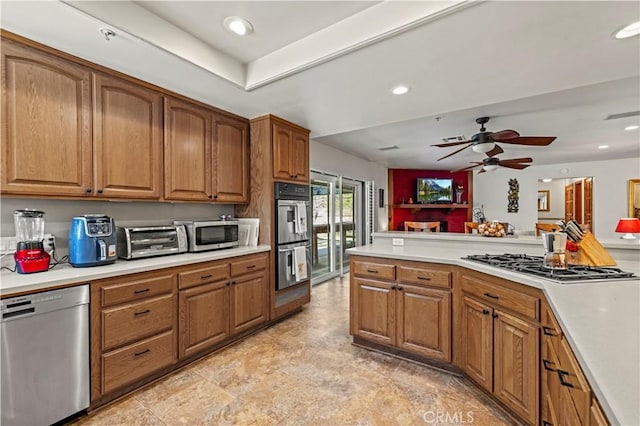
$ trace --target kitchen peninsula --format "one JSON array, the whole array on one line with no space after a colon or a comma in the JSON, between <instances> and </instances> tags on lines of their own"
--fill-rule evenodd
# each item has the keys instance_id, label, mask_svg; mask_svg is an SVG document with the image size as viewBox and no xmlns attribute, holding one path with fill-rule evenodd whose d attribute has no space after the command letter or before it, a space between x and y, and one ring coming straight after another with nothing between
<instances>
[{"instance_id":1,"label":"kitchen peninsula","mask_svg":"<svg viewBox=\"0 0 640 426\"><path fill-rule=\"evenodd\" d=\"M479 254L525 253L529 255L543 255L542 240L530 237L490 238L474 235L387 232L374 234L374 244L347 250L351 256L351 333L356 344L413 358L465 374L519 418L531 424L565 424L566 407L549 409L557 392L570 392L576 416L593 424L602 412L611 424L640 424L640 281L636 279L571 283L560 283L463 259L464 256ZM640 252L638 244L611 241L602 243L617 260L619 269L640 273ZM431 335L424 335L411 321L420 322L420 327L430 327ZM575 372L563 377L571 361L575 361ZM562 350L568 358L550 358ZM558 387L551 383L559 378ZM552 332L554 323L559 330Z\"/></svg>"}]
</instances>

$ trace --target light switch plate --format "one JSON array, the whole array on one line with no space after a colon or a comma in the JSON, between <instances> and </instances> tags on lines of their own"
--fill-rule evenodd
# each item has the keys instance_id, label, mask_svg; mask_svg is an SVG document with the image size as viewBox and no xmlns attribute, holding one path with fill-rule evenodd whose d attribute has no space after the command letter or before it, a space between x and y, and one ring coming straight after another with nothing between
<instances>
[{"instance_id":1,"label":"light switch plate","mask_svg":"<svg viewBox=\"0 0 640 426\"><path fill-rule=\"evenodd\" d=\"M393 238L392 241L392 245L395 246L403 246L404 244L404 239L400 238Z\"/></svg>"}]
</instances>

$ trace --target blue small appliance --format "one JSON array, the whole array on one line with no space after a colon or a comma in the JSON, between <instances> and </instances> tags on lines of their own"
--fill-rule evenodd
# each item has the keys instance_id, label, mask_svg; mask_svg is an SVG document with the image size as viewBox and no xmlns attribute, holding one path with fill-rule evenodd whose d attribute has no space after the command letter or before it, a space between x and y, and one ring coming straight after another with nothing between
<instances>
[{"instance_id":1,"label":"blue small appliance","mask_svg":"<svg viewBox=\"0 0 640 426\"><path fill-rule=\"evenodd\" d=\"M113 219L105 215L82 215L84 216L73 217L69 235L69 263L74 267L83 267L103 265L113 263L117 259L116 250L116 227Z\"/></svg>"}]
</instances>

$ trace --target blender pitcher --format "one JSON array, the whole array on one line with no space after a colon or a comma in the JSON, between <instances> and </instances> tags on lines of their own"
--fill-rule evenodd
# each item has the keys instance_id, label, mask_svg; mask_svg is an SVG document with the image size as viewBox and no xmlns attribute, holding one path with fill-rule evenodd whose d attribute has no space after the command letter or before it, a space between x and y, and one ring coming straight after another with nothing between
<instances>
[{"instance_id":1,"label":"blender pitcher","mask_svg":"<svg viewBox=\"0 0 640 426\"><path fill-rule=\"evenodd\" d=\"M16 234L17 247L14 256L17 272L23 274L45 271L49 269L50 255L45 251L43 242L44 236L44 211L25 209L14 211L14 223Z\"/></svg>"},{"instance_id":2,"label":"blender pitcher","mask_svg":"<svg viewBox=\"0 0 640 426\"><path fill-rule=\"evenodd\" d=\"M566 256L565 252L567 239L567 234L560 232L543 232L542 236L545 252L543 267L551 269L567 269Z\"/></svg>"}]
</instances>

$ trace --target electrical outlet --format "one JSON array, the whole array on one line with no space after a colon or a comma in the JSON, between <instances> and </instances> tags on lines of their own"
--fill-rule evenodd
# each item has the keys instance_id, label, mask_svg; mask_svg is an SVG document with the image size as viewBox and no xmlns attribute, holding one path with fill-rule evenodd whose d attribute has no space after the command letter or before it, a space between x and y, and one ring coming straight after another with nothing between
<instances>
[{"instance_id":1,"label":"electrical outlet","mask_svg":"<svg viewBox=\"0 0 640 426\"><path fill-rule=\"evenodd\" d=\"M395 246L403 246L404 244L404 239L400 238L393 238L392 241L392 245Z\"/></svg>"},{"instance_id":2,"label":"electrical outlet","mask_svg":"<svg viewBox=\"0 0 640 426\"><path fill-rule=\"evenodd\" d=\"M52 234L45 234L44 236L43 243L45 251L50 252L54 249L55 245L55 236Z\"/></svg>"}]
</instances>

